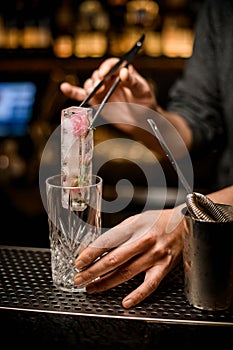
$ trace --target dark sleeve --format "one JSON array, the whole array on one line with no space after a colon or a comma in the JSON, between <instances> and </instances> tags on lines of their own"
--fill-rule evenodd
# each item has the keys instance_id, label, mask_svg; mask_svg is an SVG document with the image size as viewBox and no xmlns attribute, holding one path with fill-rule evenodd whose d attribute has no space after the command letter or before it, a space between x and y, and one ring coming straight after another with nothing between
<instances>
[{"instance_id":1,"label":"dark sleeve","mask_svg":"<svg viewBox=\"0 0 233 350\"><path fill-rule=\"evenodd\" d=\"M210 0L205 3L201 9L196 23L194 44L192 57L188 61L182 78L176 82L169 92L169 100L167 110L175 112L184 117L184 118L190 126L193 132L193 137L192 152L196 153L213 150L219 142L222 142L224 131L221 103L220 99L216 57L216 49L217 41L222 39L217 37L217 33L216 26L218 26L217 19L218 1Z\"/></svg>"}]
</instances>

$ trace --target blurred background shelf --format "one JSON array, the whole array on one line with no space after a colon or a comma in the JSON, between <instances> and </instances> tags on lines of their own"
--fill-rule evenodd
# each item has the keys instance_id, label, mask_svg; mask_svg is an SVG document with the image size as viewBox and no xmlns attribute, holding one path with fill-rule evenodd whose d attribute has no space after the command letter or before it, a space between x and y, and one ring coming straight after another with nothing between
<instances>
[{"instance_id":1,"label":"blurred background shelf","mask_svg":"<svg viewBox=\"0 0 233 350\"><path fill-rule=\"evenodd\" d=\"M145 32L146 36L143 50L146 55L155 57L162 55L173 57L188 57L192 51L193 27L197 11L202 1L174 0L155 1L151 0L107 0L103 1L93 0L64 0L47 2L43 0L11 0L6 2L2 2L0 6L0 48L17 50L21 48L26 50L37 49L47 51L51 50L56 57L102 57L106 55L120 55L124 52L126 47L131 45L141 32Z\"/></svg>"},{"instance_id":2,"label":"blurred background shelf","mask_svg":"<svg viewBox=\"0 0 233 350\"><path fill-rule=\"evenodd\" d=\"M203 1L175 0L154 1L112 0L101 1L93 0L78 1L72 0L49 1L39 0L30 1L24 0L9 0L0 4L0 165L1 225L0 244L28 246L49 247L47 219L39 191L39 171L41 156L47 141L60 122L61 109L77 103L64 97L59 90L59 86L62 81L69 81L75 84L82 84L106 57L120 56L132 46L142 33L146 34L145 44L134 62L136 69L153 83L160 106L166 106L168 91L173 82L182 74L186 61L191 54L193 39L193 31L196 15ZM104 221L107 225L112 226L127 216L142 211L146 185L144 177L139 168L125 161L120 162L111 161L101 169L101 175L106 183L106 196L111 199L115 192L116 181L122 176L128 178L136 189L135 200L123 211L111 217L103 217ZM10 114L9 110L18 106L22 102L21 95L25 83L29 83L35 94L28 102L32 106L25 109L28 113L23 125L19 125L14 118L22 118L22 106ZM109 138L128 137L109 125L97 129L95 133L96 143ZM167 205L171 205L176 192L177 178L168 163L164 167L169 189ZM159 208L160 193L155 191L156 198L152 199L151 204ZM12 93L11 83L16 84L19 92ZM6 96L12 99L6 106L3 102Z\"/></svg>"}]
</instances>

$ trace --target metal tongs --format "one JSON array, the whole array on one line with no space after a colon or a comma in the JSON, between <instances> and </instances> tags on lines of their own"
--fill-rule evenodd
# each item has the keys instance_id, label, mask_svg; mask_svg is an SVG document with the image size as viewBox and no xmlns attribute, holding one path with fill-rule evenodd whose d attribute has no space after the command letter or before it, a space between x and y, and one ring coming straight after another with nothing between
<instances>
[{"instance_id":1,"label":"metal tongs","mask_svg":"<svg viewBox=\"0 0 233 350\"><path fill-rule=\"evenodd\" d=\"M186 201L187 208L191 216L195 219L207 221L218 222L222 222L233 221L232 215L226 210L222 207L219 206L207 197L204 195L199 193L193 192L190 186L178 165L173 154L167 145L156 124L153 119L147 119L147 120L166 155L171 163L177 174L182 184L187 192Z\"/></svg>"},{"instance_id":2,"label":"metal tongs","mask_svg":"<svg viewBox=\"0 0 233 350\"><path fill-rule=\"evenodd\" d=\"M128 67L128 66L133 60L136 55L142 46L145 38L145 34L143 34L140 38L130 50L123 55L120 59L105 76L94 88L87 97L83 100L79 106L82 107L89 101L104 83L106 80L113 76L113 75L121 66L124 67ZM120 81L120 77L118 76L117 76L114 81L111 87L101 103L95 113L92 120L91 124L89 125L89 129L93 128L93 124L96 119L102 110L105 104L117 86ZM126 64L123 66L124 62Z\"/></svg>"}]
</instances>

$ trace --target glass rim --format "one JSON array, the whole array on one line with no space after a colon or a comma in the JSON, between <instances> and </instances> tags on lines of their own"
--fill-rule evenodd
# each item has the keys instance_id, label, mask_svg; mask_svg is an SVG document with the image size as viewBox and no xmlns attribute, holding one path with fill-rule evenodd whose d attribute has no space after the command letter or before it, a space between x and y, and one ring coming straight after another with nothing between
<instances>
[{"instance_id":1,"label":"glass rim","mask_svg":"<svg viewBox=\"0 0 233 350\"><path fill-rule=\"evenodd\" d=\"M92 180L96 178L96 182L94 183L93 184L93 180L91 184L79 186L73 186L65 185L65 186L61 184L59 185L54 182L59 178L60 180L61 178L62 174L57 174L49 177L45 180L46 186L49 186L54 188L71 189L71 190L74 189L83 188L81 189L97 187L99 185L103 186L101 185L103 184L103 180L100 176L93 174L92 176Z\"/></svg>"}]
</instances>

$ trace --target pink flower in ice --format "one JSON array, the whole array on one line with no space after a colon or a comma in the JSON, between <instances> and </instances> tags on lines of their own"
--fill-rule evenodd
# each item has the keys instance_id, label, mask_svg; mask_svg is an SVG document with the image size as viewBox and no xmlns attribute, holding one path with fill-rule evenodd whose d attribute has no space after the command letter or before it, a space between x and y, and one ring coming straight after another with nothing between
<instances>
[{"instance_id":1,"label":"pink flower in ice","mask_svg":"<svg viewBox=\"0 0 233 350\"><path fill-rule=\"evenodd\" d=\"M80 137L85 136L88 130L88 126L89 124L88 118L84 115L77 113L76 113L72 115L71 119L73 128L73 132L75 137Z\"/></svg>"}]
</instances>

